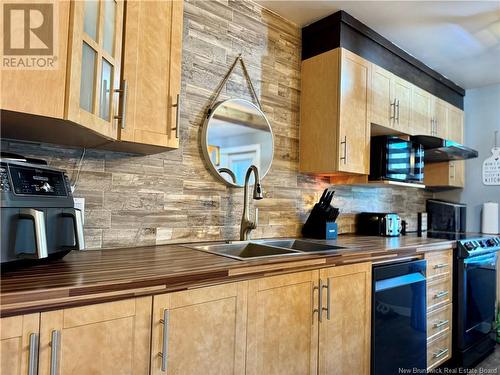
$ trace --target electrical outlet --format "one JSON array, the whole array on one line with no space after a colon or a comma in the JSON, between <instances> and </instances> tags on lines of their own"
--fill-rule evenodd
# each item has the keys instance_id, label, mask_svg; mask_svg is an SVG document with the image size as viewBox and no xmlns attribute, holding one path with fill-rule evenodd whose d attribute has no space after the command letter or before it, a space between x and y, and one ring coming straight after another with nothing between
<instances>
[{"instance_id":1,"label":"electrical outlet","mask_svg":"<svg viewBox=\"0 0 500 375\"><path fill-rule=\"evenodd\" d=\"M85 198L73 198L74 200L74 208L78 209L81 211L82 215L82 220L84 224L85 218Z\"/></svg>"}]
</instances>

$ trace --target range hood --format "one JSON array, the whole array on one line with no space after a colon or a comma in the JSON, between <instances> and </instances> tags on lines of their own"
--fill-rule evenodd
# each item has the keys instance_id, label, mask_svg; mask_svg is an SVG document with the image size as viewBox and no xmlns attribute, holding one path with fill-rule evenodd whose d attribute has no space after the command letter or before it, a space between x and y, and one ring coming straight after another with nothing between
<instances>
[{"instance_id":1,"label":"range hood","mask_svg":"<svg viewBox=\"0 0 500 375\"><path fill-rule=\"evenodd\" d=\"M424 147L424 162L431 163L459 160L464 160L478 157L478 152L475 150L458 143L448 140L433 136L423 135L410 136L411 141L420 144Z\"/></svg>"}]
</instances>

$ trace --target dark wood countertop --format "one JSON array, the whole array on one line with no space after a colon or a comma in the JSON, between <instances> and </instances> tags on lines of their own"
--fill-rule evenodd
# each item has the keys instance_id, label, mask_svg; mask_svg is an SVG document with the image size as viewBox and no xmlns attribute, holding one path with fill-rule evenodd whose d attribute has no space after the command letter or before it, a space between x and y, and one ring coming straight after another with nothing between
<instances>
[{"instance_id":1,"label":"dark wood countertop","mask_svg":"<svg viewBox=\"0 0 500 375\"><path fill-rule=\"evenodd\" d=\"M418 255L423 252L449 248L455 246L455 241L429 239L412 235L390 238L349 235L341 235L337 241L314 241L346 247L327 255L317 255L309 254L244 261L236 260L188 248L196 244L170 245L93 251L73 251L62 259L15 270L2 269L1 280L1 300L0 315L6 316L64 308L134 297L182 290L207 285L248 279L267 275L367 261L378 262L385 262Z\"/></svg>"}]
</instances>

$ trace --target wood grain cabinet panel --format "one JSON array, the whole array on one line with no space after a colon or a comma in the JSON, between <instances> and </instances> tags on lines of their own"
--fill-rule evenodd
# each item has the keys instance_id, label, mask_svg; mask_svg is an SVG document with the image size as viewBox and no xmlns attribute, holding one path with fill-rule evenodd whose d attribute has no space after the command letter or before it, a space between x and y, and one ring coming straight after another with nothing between
<instances>
[{"instance_id":1,"label":"wood grain cabinet panel","mask_svg":"<svg viewBox=\"0 0 500 375\"><path fill-rule=\"evenodd\" d=\"M246 336L247 282L242 282L154 296L152 328L153 326L151 361L151 374L188 375L204 375L245 374L245 346ZM165 355L165 363L161 363Z\"/></svg>"},{"instance_id":2,"label":"wood grain cabinet panel","mask_svg":"<svg viewBox=\"0 0 500 375\"><path fill-rule=\"evenodd\" d=\"M411 135L431 135L431 110L432 96L427 92L413 85L412 88L412 98L411 125Z\"/></svg>"},{"instance_id":3,"label":"wood grain cabinet panel","mask_svg":"<svg viewBox=\"0 0 500 375\"><path fill-rule=\"evenodd\" d=\"M349 51L341 48L337 48L303 61L302 68L301 118L300 135L300 171L307 173L316 173L333 175L337 173L354 174L369 174L369 158L371 83L371 63Z\"/></svg>"},{"instance_id":4,"label":"wood grain cabinet panel","mask_svg":"<svg viewBox=\"0 0 500 375\"><path fill-rule=\"evenodd\" d=\"M114 374L149 374L149 366L151 331L151 317L152 297L141 297L139 298L53 311L41 314L40 325L40 350L39 375L51 375L51 367L55 366L60 375Z\"/></svg>"},{"instance_id":5,"label":"wood grain cabinet panel","mask_svg":"<svg viewBox=\"0 0 500 375\"><path fill-rule=\"evenodd\" d=\"M318 283L318 270L277 276L249 281L248 331L247 348L247 375L294 375L317 374L318 327L317 314L313 313L313 309L317 302L317 292L313 289Z\"/></svg>"},{"instance_id":6,"label":"wood grain cabinet panel","mask_svg":"<svg viewBox=\"0 0 500 375\"><path fill-rule=\"evenodd\" d=\"M405 134L409 134L412 126L411 119L411 111L412 107L411 98L412 89L413 85L405 80L394 75L393 84L393 94L392 96L396 106L395 109L394 129L399 132Z\"/></svg>"},{"instance_id":7,"label":"wood grain cabinet panel","mask_svg":"<svg viewBox=\"0 0 500 375\"><path fill-rule=\"evenodd\" d=\"M36 374L37 360L38 353L37 352L39 325L40 314L36 314L22 315L4 318L0 319L0 375L20 375L29 374L28 370L30 366L35 369L34 374ZM30 357L30 349L36 353Z\"/></svg>"},{"instance_id":8,"label":"wood grain cabinet panel","mask_svg":"<svg viewBox=\"0 0 500 375\"><path fill-rule=\"evenodd\" d=\"M371 98L372 98L371 105L371 122L378 125L388 128L393 127L394 107L392 91L393 81L393 74L386 70L372 63Z\"/></svg>"},{"instance_id":9,"label":"wood grain cabinet panel","mask_svg":"<svg viewBox=\"0 0 500 375\"><path fill-rule=\"evenodd\" d=\"M180 92L182 37L183 11L183 1L176 0L170 1L134 1L126 3L126 25L124 41L123 78L127 83L128 87L127 101L125 105L125 120L121 122L120 141L175 148L179 147L179 141L177 129L179 119L177 115Z\"/></svg>"},{"instance_id":10,"label":"wood grain cabinet panel","mask_svg":"<svg viewBox=\"0 0 500 375\"><path fill-rule=\"evenodd\" d=\"M322 293L323 307L330 308L329 317L326 310L322 312L322 319L319 325L319 375L363 374L368 375L370 371L371 307L371 263L360 263L360 264L322 269L319 274L323 284L329 285L329 289L323 289Z\"/></svg>"}]
</instances>

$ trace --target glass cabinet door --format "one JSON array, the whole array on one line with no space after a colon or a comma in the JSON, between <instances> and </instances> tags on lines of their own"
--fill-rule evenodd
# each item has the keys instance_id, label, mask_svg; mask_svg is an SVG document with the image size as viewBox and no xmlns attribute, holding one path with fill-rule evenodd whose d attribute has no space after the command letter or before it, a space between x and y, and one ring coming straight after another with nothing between
<instances>
[{"instance_id":1,"label":"glass cabinet door","mask_svg":"<svg viewBox=\"0 0 500 375\"><path fill-rule=\"evenodd\" d=\"M68 84L67 117L68 119L93 130L110 138L116 138L117 132L118 91L120 87L120 71L122 36L123 20L123 0L85 0L83 1L73 1L71 5L73 31L70 36L71 50Z\"/></svg>"}]
</instances>

